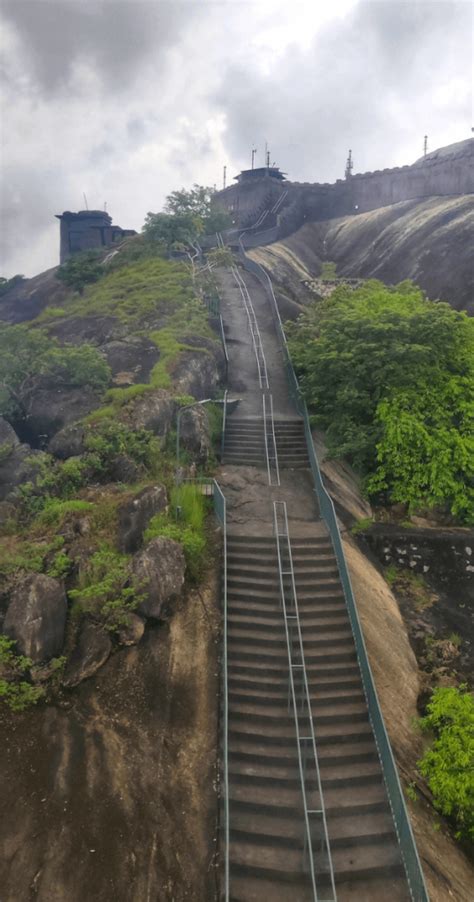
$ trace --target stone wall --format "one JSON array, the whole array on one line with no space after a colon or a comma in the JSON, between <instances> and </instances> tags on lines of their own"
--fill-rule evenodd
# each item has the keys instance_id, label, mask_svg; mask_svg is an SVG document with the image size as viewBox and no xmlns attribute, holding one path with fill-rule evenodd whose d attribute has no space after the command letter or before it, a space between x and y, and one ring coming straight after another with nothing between
<instances>
[{"instance_id":1,"label":"stone wall","mask_svg":"<svg viewBox=\"0 0 474 902\"><path fill-rule=\"evenodd\" d=\"M454 584L462 584L474 595L474 531L467 529L438 529L423 528L403 529L385 524L376 524L364 533L364 538L379 560L386 566L393 564L434 578L452 588Z\"/></svg>"}]
</instances>

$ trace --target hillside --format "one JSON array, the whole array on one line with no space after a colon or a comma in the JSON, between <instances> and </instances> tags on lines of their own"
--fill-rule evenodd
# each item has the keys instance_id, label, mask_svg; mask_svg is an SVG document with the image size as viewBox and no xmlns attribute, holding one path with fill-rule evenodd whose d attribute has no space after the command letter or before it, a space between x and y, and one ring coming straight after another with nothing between
<instances>
[{"instance_id":1,"label":"hillside","mask_svg":"<svg viewBox=\"0 0 474 902\"><path fill-rule=\"evenodd\" d=\"M250 251L250 257L267 264L280 281L290 289L290 297L301 293L301 279L309 279L320 274L322 260L335 261L338 276L356 278L376 278L388 284L395 284L406 279L412 279L425 290L430 298L446 300L456 309L474 312L474 273L472 265L472 232L474 225L474 196L469 195L461 197L433 198L419 202L407 201L358 215L322 222L306 224L291 236L272 245Z\"/></svg>"}]
</instances>

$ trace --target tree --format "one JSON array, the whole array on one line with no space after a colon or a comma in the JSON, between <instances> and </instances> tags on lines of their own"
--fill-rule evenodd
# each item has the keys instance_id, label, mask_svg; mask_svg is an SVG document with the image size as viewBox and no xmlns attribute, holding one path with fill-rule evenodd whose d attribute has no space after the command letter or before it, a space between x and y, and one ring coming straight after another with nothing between
<instances>
[{"instance_id":1,"label":"tree","mask_svg":"<svg viewBox=\"0 0 474 902\"><path fill-rule=\"evenodd\" d=\"M0 297L1 297L18 284L25 280L24 275L17 274L12 277L8 279L4 277L0 277Z\"/></svg>"},{"instance_id":2,"label":"tree","mask_svg":"<svg viewBox=\"0 0 474 902\"><path fill-rule=\"evenodd\" d=\"M145 237L150 240L163 243L169 251L174 245L188 245L197 239L203 228L200 217L191 213L178 213L174 214L162 213L156 214L149 212L146 217L145 223L142 230Z\"/></svg>"},{"instance_id":3,"label":"tree","mask_svg":"<svg viewBox=\"0 0 474 902\"><path fill-rule=\"evenodd\" d=\"M468 519L474 514L474 502L469 484L472 472L468 459L472 446L471 438L474 391L474 321L443 303L429 301L414 284L406 282L392 288L371 280L354 292L345 286L339 288L326 300L312 304L288 330L290 350L301 379L301 385L316 422L326 429L330 452L337 457L345 456L366 479L367 490L372 494L384 492L389 500L405 501L413 506L440 504L447 506L458 516Z\"/></svg>"},{"instance_id":4,"label":"tree","mask_svg":"<svg viewBox=\"0 0 474 902\"><path fill-rule=\"evenodd\" d=\"M232 224L232 220L228 214L214 208L212 204L214 189L194 184L190 190L182 189L174 191L167 197L163 213L148 213L143 228L144 235L149 239L163 242L169 250L173 245L179 244L188 245L196 240L201 233L209 234L229 228Z\"/></svg>"},{"instance_id":5,"label":"tree","mask_svg":"<svg viewBox=\"0 0 474 902\"><path fill-rule=\"evenodd\" d=\"M439 687L435 689L427 706L427 715L420 720L421 729L434 733L434 741L418 764L421 773L427 778L429 786L433 794L435 807L443 814L453 818L458 828L458 837L474 838L474 699L465 685L458 688L451 687Z\"/></svg>"}]
</instances>

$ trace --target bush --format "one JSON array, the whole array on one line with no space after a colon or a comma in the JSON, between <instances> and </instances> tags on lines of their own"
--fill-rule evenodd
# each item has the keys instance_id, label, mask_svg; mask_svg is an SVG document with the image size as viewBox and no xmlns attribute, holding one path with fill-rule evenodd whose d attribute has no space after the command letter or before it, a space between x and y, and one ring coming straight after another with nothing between
<instances>
[{"instance_id":1,"label":"bush","mask_svg":"<svg viewBox=\"0 0 474 902\"><path fill-rule=\"evenodd\" d=\"M0 634L0 664L2 671L9 675L10 680L0 679L0 696L11 709L16 712L22 711L28 707L37 703L40 698L44 696L44 690L33 686L23 678L24 674L32 665L31 660L24 656L16 654L14 650L16 642Z\"/></svg>"},{"instance_id":2,"label":"bush","mask_svg":"<svg viewBox=\"0 0 474 902\"><path fill-rule=\"evenodd\" d=\"M99 262L98 257L101 252L92 250L73 255L70 259L60 266L56 272L56 278L72 289L82 294L86 285L98 281L104 274L104 268Z\"/></svg>"},{"instance_id":3,"label":"bush","mask_svg":"<svg viewBox=\"0 0 474 902\"><path fill-rule=\"evenodd\" d=\"M74 612L76 616L86 613L91 615L103 624L107 630L114 631L130 623L130 613L134 611L138 605L141 596L137 594L134 588L128 585L130 577L129 568L129 559L127 555L120 554L111 548L104 546L92 555L87 564L85 575L82 579L82 586L69 592L71 599L75 601Z\"/></svg>"},{"instance_id":4,"label":"bush","mask_svg":"<svg viewBox=\"0 0 474 902\"><path fill-rule=\"evenodd\" d=\"M442 506L467 523L474 520L474 321L443 303L429 301L417 287L410 283L402 283L392 289L372 280L355 291L344 286L337 289L329 298L311 305L288 330L290 351L301 378L301 385L316 422L326 429L329 449L333 456L346 457L364 477L367 493L381 501L408 503L410 511L425 507Z\"/></svg>"},{"instance_id":5,"label":"bush","mask_svg":"<svg viewBox=\"0 0 474 902\"><path fill-rule=\"evenodd\" d=\"M420 772L427 778L429 786L433 794L435 807L443 814L453 819L456 825L459 838L463 837L474 840L474 699L465 686L461 686L457 689L453 687L440 687L435 690L427 707L428 714L419 721L422 730L434 733L434 741L419 763Z\"/></svg>"},{"instance_id":6,"label":"bush","mask_svg":"<svg viewBox=\"0 0 474 902\"><path fill-rule=\"evenodd\" d=\"M182 545L185 558L187 575L191 582L197 582L201 576L206 562L207 542L205 530L205 520L207 512L206 498L201 494L197 485L193 484L185 485L174 488L171 492L171 515L158 514L153 517L144 535L146 541L161 536L175 540ZM179 507L180 515L177 520L174 515Z\"/></svg>"}]
</instances>

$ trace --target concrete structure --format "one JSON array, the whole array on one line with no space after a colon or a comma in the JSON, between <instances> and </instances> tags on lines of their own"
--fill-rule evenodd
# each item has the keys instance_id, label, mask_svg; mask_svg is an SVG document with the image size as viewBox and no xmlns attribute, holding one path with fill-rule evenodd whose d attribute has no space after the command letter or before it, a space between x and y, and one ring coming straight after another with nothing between
<instances>
[{"instance_id":1,"label":"concrete structure","mask_svg":"<svg viewBox=\"0 0 474 902\"><path fill-rule=\"evenodd\" d=\"M230 212L238 227L244 229L251 227L264 209L271 209L280 197L282 201L277 213L266 217L264 228L279 227L279 237L284 237L301 226L306 221L326 220L379 208L405 200L436 196L448 196L474 193L474 174L473 161L474 139L469 139L432 152L412 165L353 175L332 183L301 183L284 180L283 174L274 168L244 171L237 178L237 184L217 193L214 200L218 207Z\"/></svg>"},{"instance_id":2,"label":"concrete structure","mask_svg":"<svg viewBox=\"0 0 474 902\"><path fill-rule=\"evenodd\" d=\"M74 254L93 249L110 246L128 236L135 235L135 230L125 230L118 226L112 224L112 219L109 214L104 211L92 210L84 210L76 213L68 211L55 215L60 221L60 263L64 262Z\"/></svg>"}]
</instances>

